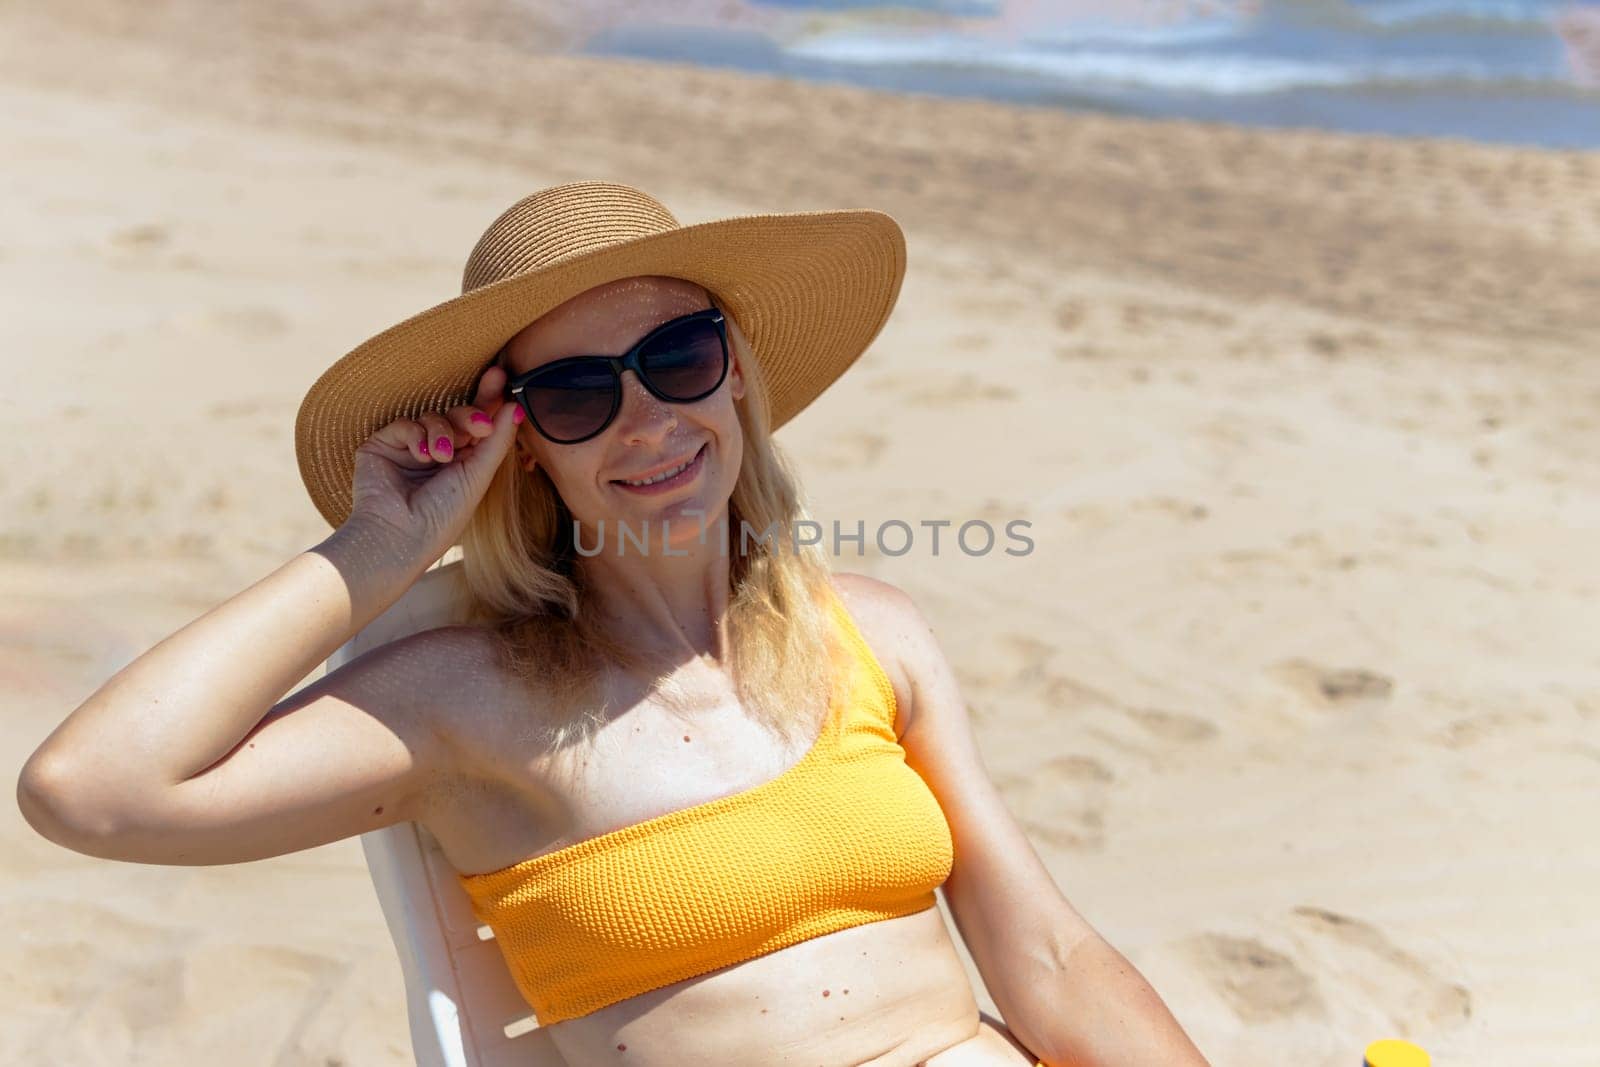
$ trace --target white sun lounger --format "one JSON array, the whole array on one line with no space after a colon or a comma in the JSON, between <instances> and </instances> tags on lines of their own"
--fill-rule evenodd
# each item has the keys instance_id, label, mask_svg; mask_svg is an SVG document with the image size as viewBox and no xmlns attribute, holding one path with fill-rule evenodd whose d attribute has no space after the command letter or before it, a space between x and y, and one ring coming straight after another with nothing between
<instances>
[{"instance_id":1,"label":"white sun lounger","mask_svg":"<svg viewBox=\"0 0 1600 1067\"><path fill-rule=\"evenodd\" d=\"M473 917L466 894L433 836L420 823L404 822L360 836L372 880L402 967L414 1054L418 1067L565 1067L565 1062L517 990L491 932ZM326 662L329 672L382 644L410 634L457 622L463 600L457 549L451 551L395 604L336 651Z\"/></svg>"}]
</instances>

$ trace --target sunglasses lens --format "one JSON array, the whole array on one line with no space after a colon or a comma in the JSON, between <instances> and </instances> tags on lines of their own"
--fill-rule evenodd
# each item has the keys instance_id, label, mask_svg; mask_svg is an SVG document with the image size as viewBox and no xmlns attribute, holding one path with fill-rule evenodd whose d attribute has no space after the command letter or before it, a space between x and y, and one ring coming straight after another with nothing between
<instances>
[{"instance_id":1,"label":"sunglasses lens","mask_svg":"<svg viewBox=\"0 0 1600 1067\"><path fill-rule=\"evenodd\" d=\"M538 431L556 442L577 442L596 435L609 423L620 401L620 387L608 357L580 357L551 363L526 384L523 393ZM725 339L718 323L706 318L693 318L662 329L639 353L639 365L646 380L658 394L679 403L702 399L720 386L729 365Z\"/></svg>"},{"instance_id":2,"label":"sunglasses lens","mask_svg":"<svg viewBox=\"0 0 1600 1067\"><path fill-rule=\"evenodd\" d=\"M575 441L593 435L609 421L617 396L616 382L609 368L601 361L590 362L579 360L551 368L528 386L525 392L535 423L542 433L556 441Z\"/></svg>"},{"instance_id":3,"label":"sunglasses lens","mask_svg":"<svg viewBox=\"0 0 1600 1067\"><path fill-rule=\"evenodd\" d=\"M708 319L696 319L685 322L658 335L640 355L640 362L650 382L659 393L678 401L692 401L706 396L720 385L727 368L727 357L723 337L716 323Z\"/></svg>"}]
</instances>

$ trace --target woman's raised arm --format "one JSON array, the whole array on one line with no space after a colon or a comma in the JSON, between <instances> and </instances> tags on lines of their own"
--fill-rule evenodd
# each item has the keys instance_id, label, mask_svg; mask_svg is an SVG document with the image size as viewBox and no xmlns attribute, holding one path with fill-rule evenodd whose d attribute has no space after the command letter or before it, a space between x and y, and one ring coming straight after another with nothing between
<instances>
[{"instance_id":1,"label":"woman's raised arm","mask_svg":"<svg viewBox=\"0 0 1600 1067\"><path fill-rule=\"evenodd\" d=\"M397 564L398 555L348 526L170 636L118 672L59 725L26 762L16 792L23 816L45 837L86 854L138 862L202 864L236 862L293 851L414 816L415 802L439 766L441 754L424 694L432 692L439 638L425 633L378 648L274 705L362 626L394 602L419 575Z\"/></svg>"},{"instance_id":2,"label":"woman's raised arm","mask_svg":"<svg viewBox=\"0 0 1600 1067\"><path fill-rule=\"evenodd\" d=\"M143 862L205 864L261 858L316 845L413 817L420 797L444 764L430 701L440 699L453 668L476 671L485 636L462 627L428 632L375 650L285 700L284 694L348 639L394 603L457 538L512 441L518 409L499 399L505 373L494 367L480 381L478 404L394 421L373 434L356 453L353 512L332 536L157 644L112 677L47 737L23 767L16 790L22 814L43 836L92 855Z\"/></svg>"}]
</instances>

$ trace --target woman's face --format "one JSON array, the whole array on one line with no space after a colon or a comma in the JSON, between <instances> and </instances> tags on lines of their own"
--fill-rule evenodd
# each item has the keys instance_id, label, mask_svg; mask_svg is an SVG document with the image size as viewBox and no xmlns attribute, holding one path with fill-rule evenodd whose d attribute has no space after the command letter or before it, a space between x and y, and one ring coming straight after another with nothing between
<instances>
[{"instance_id":1,"label":"woman's face","mask_svg":"<svg viewBox=\"0 0 1600 1067\"><path fill-rule=\"evenodd\" d=\"M518 462L530 472L536 464L545 470L571 512L589 531L589 546L600 521L606 519L606 550L615 552L623 522L640 538L648 531L650 552L657 552L670 519L671 544L681 544L699 537L704 526L718 518L737 481L743 449L742 431L734 404L745 392L734 323L729 319L730 365L725 381L709 396L688 404L661 401L648 391L630 369L621 375L623 398L615 418L599 435L575 444L552 443L526 421L517 429ZM661 277L640 277L618 280L583 292L525 327L506 346L507 373L513 377L555 360L576 355L621 355L661 323L712 306L706 290L685 280ZM643 491L622 484L675 466L698 455L688 477Z\"/></svg>"}]
</instances>

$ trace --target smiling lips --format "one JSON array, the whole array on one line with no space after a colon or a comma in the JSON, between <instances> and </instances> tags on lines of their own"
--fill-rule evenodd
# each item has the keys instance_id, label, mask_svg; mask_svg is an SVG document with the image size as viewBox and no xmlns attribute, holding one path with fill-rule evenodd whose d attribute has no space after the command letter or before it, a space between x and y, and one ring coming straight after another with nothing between
<instances>
[{"instance_id":1,"label":"smiling lips","mask_svg":"<svg viewBox=\"0 0 1600 1067\"><path fill-rule=\"evenodd\" d=\"M613 484L632 490L656 490L689 480L698 472L706 446L702 445L691 458L639 479L614 479Z\"/></svg>"}]
</instances>

